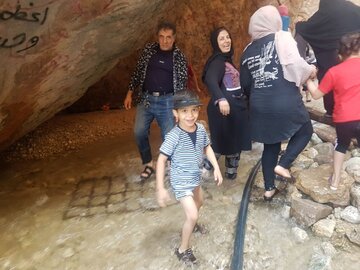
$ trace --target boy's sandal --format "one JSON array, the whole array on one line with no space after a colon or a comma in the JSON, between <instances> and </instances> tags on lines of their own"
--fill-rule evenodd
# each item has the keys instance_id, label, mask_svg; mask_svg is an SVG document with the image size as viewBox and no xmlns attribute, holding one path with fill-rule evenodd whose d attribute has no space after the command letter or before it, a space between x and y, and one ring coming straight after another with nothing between
<instances>
[{"instance_id":1,"label":"boy's sandal","mask_svg":"<svg viewBox=\"0 0 360 270\"><path fill-rule=\"evenodd\" d=\"M155 172L155 170L151 167L149 166L145 166L144 170L143 171L140 176L141 180L144 181L150 178Z\"/></svg>"}]
</instances>

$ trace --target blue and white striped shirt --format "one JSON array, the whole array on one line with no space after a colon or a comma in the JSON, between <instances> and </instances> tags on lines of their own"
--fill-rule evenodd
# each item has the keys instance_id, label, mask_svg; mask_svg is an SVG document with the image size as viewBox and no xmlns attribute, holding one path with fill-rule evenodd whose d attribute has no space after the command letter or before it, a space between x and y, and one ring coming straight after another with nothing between
<instances>
[{"instance_id":1,"label":"blue and white striped shirt","mask_svg":"<svg viewBox=\"0 0 360 270\"><path fill-rule=\"evenodd\" d=\"M178 126L176 126L166 135L163 143L160 148L161 153L171 158L170 182L175 194L178 189L182 190L183 189L193 188L200 185L201 167L203 160L204 148L210 144L210 140L203 125L199 123L196 123L196 143L194 144L188 132L182 129Z\"/></svg>"}]
</instances>

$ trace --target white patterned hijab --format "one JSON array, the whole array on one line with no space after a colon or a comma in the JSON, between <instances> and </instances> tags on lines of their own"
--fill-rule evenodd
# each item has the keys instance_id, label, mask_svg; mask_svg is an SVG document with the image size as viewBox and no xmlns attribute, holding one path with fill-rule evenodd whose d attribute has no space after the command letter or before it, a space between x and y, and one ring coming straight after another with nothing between
<instances>
[{"instance_id":1,"label":"white patterned hijab","mask_svg":"<svg viewBox=\"0 0 360 270\"><path fill-rule=\"evenodd\" d=\"M295 41L291 35L291 33L286 31L282 31L282 20L279 11L274 6L268 5L258 9L250 18L249 27L249 33L253 41L271 34L275 34L275 46L279 59L281 66L282 64L284 78L289 81L295 83L298 87L307 80L316 67L307 64L306 62L300 55Z\"/></svg>"}]
</instances>

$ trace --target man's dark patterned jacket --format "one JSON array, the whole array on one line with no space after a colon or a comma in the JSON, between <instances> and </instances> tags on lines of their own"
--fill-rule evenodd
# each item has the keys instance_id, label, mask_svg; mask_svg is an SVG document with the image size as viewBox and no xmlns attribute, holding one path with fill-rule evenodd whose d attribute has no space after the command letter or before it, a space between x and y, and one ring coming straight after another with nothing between
<instances>
[{"instance_id":1,"label":"man's dark patterned jacket","mask_svg":"<svg viewBox=\"0 0 360 270\"><path fill-rule=\"evenodd\" d=\"M147 67L150 59L159 49L159 43L155 42L153 43L148 43L143 50L138 61L135 69L130 81L128 89L131 91L135 91L137 88L141 91L138 92L138 102L142 101L144 97L143 86L145 79ZM173 69L173 76L174 92L186 89L187 81L188 77L187 68L187 64L185 56L178 47L174 46L173 57L174 68Z\"/></svg>"}]
</instances>

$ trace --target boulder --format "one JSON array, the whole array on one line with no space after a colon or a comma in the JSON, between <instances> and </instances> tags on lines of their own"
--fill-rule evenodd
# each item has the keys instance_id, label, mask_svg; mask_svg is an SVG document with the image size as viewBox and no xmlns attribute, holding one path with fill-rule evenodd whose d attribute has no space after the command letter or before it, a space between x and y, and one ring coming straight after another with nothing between
<instances>
[{"instance_id":1,"label":"boulder","mask_svg":"<svg viewBox=\"0 0 360 270\"><path fill-rule=\"evenodd\" d=\"M312 230L317 236L326 237L330 238L332 236L336 225L336 221L335 220L327 219L322 219L317 222L312 226Z\"/></svg>"},{"instance_id":2,"label":"boulder","mask_svg":"<svg viewBox=\"0 0 360 270\"><path fill-rule=\"evenodd\" d=\"M346 171L354 178L357 183L360 183L360 157L353 157L346 161L344 165Z\"/></svg>"},{"instance_id":3,"label":"boulder","mask_svg":"<svg viewBox=\"0 0 360 270\"><path fill-rule=\"evenodd\" d=\"M360 210L360 185L356 184L354 184L351 188L350 192L351 198L351 205L358 208L359 212Z\"/></svg>"},{"instance_id":4,"label":"boulder","mask_svg":"<svg viewBox=\"0 0 360 270\"><path fill-rule=\"evenodd\" d=\"M330 164L326 164L315 168L311 168L307 170L298 171L297 180L295 184L298 189L309 196L315 201L319 203L330 203L336 206L346 206L350 204L350 189L353 183L354 183L354 179L348 175L345 171L342 171L341 180L338 189L334 191L330 189L328 181L329 177L332 173L332 168Z\"/></svg>"},{"instance_id":5,"label":"boulder","mask_svg":"<svg viewBox=\"0 0 360 270\"><path fill-rule=\"evenodd\" d=\"M302 226L309 227L319 220L326 217L332 213L332 208L329 206L314 202L310 200L304 199L294 196L291 202L291 206L290 215L295 218L296 222Z\"/></svg>"}]
</instances>

